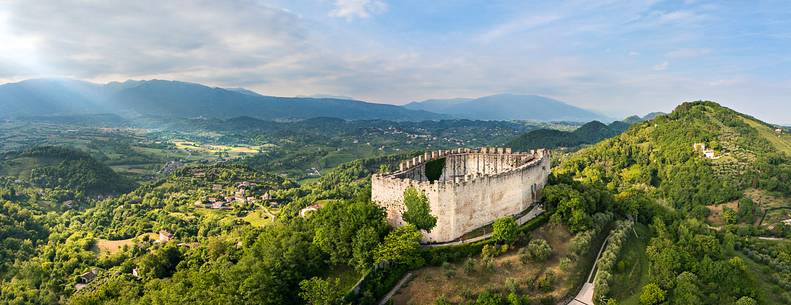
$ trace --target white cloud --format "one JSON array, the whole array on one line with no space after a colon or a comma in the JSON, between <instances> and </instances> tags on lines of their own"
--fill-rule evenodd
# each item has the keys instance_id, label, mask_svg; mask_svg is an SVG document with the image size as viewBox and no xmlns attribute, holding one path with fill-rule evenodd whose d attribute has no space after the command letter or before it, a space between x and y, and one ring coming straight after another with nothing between
<instances>
[{"instance_id":1,"label":"white cloud","mask_svg":"<svg viewBox=\"0 0 791 305\"><path fill-rule=\"evenodd\" d=\"M669 61L663 61L663 62L653 66L653 70L658 71L662 71L667 69L669 65Z\"/></svg>"},{"instance_id":2,"label":"white cloud","mask_svg":"<svg viewBox=\"0 0 791 305\"><path fill-rule=\"evenodd\" d=\"M330 12L330 16L343 18L350 20L357 18L363 19L368 18L372 15L382 13L387 10L387 4L381 0L335 0L334 4L335 8Z\"/></svg>"}]
</instances>

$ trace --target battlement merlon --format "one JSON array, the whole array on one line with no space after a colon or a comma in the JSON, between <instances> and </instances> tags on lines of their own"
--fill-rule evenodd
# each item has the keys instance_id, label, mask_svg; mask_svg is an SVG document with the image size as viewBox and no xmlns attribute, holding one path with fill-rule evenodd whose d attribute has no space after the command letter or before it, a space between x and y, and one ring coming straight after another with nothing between
<instances>
[{"instance_id":1,"label":"battlement merlon","mask_svg":"<svg viewBox=\"0 0 791 305\"><path fill-rule=\"evenodd\" d=\"M403 174L416 168L424 166L428 162L434 160L451 156L470 154L503 155L518 157L522 164L516 167L494 173L488 173L488 175L498 175L513 170L517 170L526 167L535 166L539 164L541 159L550 157L550 151L547 149L541 149L522 152L515 152L510 148L482 147L478 149L461 148L450 150L439 150L425 153L416 157L400 162L399 167L397 171L380 174L384 177L389 178L403 178Z\"/></svg>"}]
</instances>

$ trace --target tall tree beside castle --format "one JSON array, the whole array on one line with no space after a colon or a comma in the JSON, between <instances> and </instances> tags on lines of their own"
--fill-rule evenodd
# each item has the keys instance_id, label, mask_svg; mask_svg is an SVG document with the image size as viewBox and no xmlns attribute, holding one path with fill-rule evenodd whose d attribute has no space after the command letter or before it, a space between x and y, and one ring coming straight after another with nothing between
<instances>
[{"instance_id":1,"label":"tall tree beside castle","mask_svg":"<svg viewBox=\"0 0 791 305\"><path fill-rule=\"evenodd\" d=\"M429 232L436 226L437 218L431 214L431 210L428 199L424 193L413 187L410 187L404 190L404 202L406 209L403 215L403 219L408 223L415 225L419 230L423 230Z\"/></svg>"}]
</instances>

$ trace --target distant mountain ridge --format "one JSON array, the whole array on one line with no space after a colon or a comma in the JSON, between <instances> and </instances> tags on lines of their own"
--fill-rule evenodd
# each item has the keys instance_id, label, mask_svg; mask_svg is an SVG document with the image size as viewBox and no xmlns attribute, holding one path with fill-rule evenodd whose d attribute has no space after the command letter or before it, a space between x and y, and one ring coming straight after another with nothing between
<instances>
[{"instance_id":1,"label":"distant mountain ridge","mask_svg":"<svg viewBox=\"0 0 791 305\"><path fill-rule=\"evenodd\" d=\"M434 99L406 104L404 107L415 110L422 110L451 115L458 118L462 118L482 120L525 120L548 121L563 121L586 122L596 120L609 122L613 120L603 115L562 102L551 98L535 95L500 94L471 99L467 98L445 99Z\"/></svg>"},{"instance_id":2,"label":"distant mountain ridge","mask_svg":"<svg viewBox=\"0 0 791 305\"><path fill-rule=\"evenodd\" d=\"M563 131L551 129L540 129L527 132L512 140L508 145L514 149L520 151L524 151L532 149L543 148L576 147L580 145L596 143L604 139L610 138L620 134L629 128L631 124L621 121L617 121L607 125L598 121L592 121L584 125L573 131Z\"/></svg>"},{"instance_id":3,"label":"distant mountain ridge","mask_svg":"<svg viewBox=\"0 0 791 305\"><path fill-rule=\"evenodd\" d=\"M83 81L59 79L36 79L0 85L0 117L101 114L115 114L124 116L195 117L210 117L224 119L242 116L248 116L265 120L287 120L320 117L332 117L349 120L361 120L380 119L398 121L416 121L442 119L449 116L420 110L411 110L400 106L334 98L309 98L265 96L249 90L240 88L227 89L186 82L157 80L114 82L102 85Z\"/></svg>"}]
</instances>

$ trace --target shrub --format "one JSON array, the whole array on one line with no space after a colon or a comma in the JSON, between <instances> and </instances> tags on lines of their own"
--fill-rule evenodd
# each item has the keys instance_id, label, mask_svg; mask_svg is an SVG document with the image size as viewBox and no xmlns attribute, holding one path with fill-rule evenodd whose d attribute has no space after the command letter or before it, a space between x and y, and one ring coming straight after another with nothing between
<instances>
[{"instance_id":1,"label":"shrub","mask_svg":"<svg viewBox=\"0 0 791 305\"><path fill-rule=\"evenodd\" d=\"M556 279L556 275L553 272L549 271L550 272L547 272L538 280L537 287L540 290L547 292L551 291L553 286Z\"/></svg>"},{"instance_id":2,"label":"shrub","mask_svg":"<svg viewBox=\"0 0 791 305\"><path fill-rule=\"evenodd\" d=\"M528 260L533 261L542 262L549 258L552 253L552 248L546 240L542 239L535 239L531 240L527 247L526 255Z\"/></svg>"},{"instance_id":3,"label":"shrub","mask_svg":"<svg viewBox=\"0 0 791 305\"><path fill-rule=\"evenodd\" d=\"M560 259L559 265L561 270L564 271L568 271L570 268L572 263L571 259L567 257L564 257Z\"/></svg>"},{"instance_id":4,"label":"shrub","mask_svg":"<svg viewBox=\"0 0 791 305\"><path fill-rule=\"evenodd\" d=\"M473 258L468 258L464 263L464 272L468 274L470 274L474 272L475 270L476 260Z\"/></svg>"},{"instance_id":5,"label":"shrub","mask_svg":"<svg viewBox=\"0 0 791 305\"><path fill-rule=\"evenodd\" d=\"M492 272L492 273L496 271L496 264L494 259L490 257L491 258L482 259L482 262L484 270L488 272Z\"/></svg>"}]
</instances>

